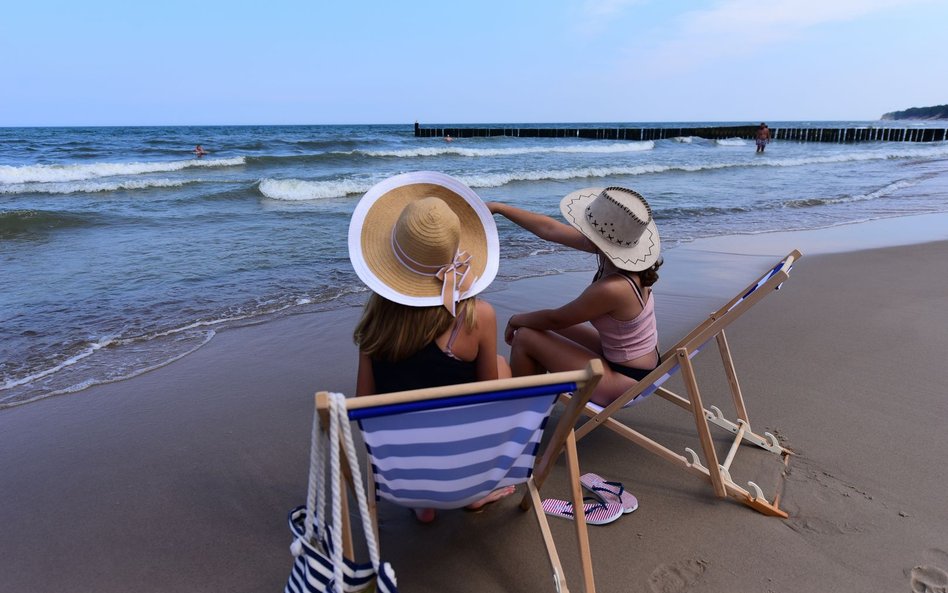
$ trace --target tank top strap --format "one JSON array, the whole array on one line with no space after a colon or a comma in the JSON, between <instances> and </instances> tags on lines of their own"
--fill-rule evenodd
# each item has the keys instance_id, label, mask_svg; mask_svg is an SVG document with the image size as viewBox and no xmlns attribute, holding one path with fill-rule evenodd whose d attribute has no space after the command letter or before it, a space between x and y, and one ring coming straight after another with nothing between
<instances>
[{"instance_id":1,"label":"tank top strap","mask_svg":"<svg viewBox=\"0 0 948 593\"><path fill-rule=\"evenodd\" d=\"M640 289L636 283L632 278L625 274L619 272L618 276L619 275L628 281L632 287L639 301L643 308L646 306L645 300Z\"/></svg>"},{"instance_id":2,"label":"tank top strap","mask_svg":"<svg viewBox=\"0 0 948 593\"><path fill-rule=\"evenodd\" d=\"M464 316L459 314L457 317L445 348L444 352L453 358L457 358L454 354L452 350L453 345L456 339L459 334L465 318Z\"/></svg>"}]
</instances>

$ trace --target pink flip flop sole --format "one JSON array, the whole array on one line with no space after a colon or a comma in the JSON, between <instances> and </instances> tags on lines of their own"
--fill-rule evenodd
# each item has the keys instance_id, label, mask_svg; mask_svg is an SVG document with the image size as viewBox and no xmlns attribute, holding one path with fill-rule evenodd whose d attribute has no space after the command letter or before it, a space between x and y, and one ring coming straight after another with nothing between
<instances>
[{"instance_id":1,"label":"pink flip flop sole","mask_svg":"<svg viewBox=\"0 0 948 593\"><path fill-rule=\"evenodd\" d=\"M592 473L588 473L581 476L580 481L583 486L601 498L607 503L614 502L621 504L624 515L635 511L638 507L638 502L635 496L625 490L624 486L618 482L608 481L596 474Z\"/></svg>"},{"instance_id":2,"label":"pink flip flop sole","mask_svg":"<svg viewBox=\"0 0 948 593\"><path fill-rule=\"evenodd\" d=\"M617 503L607 504L600 502L584 503L584 512L587 524L592 525L602 525L610 523L617 519L624 513L621 504ZM553 499L545 499L542 503L543 510L546 514L571 520L575 516L572 502L568 501Z\"/></svg>"}]
</instances>

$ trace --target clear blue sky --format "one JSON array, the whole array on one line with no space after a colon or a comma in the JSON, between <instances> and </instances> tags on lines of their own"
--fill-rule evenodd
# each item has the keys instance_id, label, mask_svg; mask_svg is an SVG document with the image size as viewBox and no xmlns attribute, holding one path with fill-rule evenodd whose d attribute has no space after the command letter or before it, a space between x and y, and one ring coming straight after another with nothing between
<instances>
[{"instance_id":1,"label":"clear blue sky","mask_svg":"<svg viewBox=\"0 0 948 593\"><path fill-rule=\"evenodd\" d=\"M413 1L311 0L151 2L100 0L57 2L36 0L5 3L0 19L0 126L45 125L142 125L499 122L704 121L875 119L886 111L948 103L947 1L941 0L597 0Z\"/></svg>"}]
</instances>

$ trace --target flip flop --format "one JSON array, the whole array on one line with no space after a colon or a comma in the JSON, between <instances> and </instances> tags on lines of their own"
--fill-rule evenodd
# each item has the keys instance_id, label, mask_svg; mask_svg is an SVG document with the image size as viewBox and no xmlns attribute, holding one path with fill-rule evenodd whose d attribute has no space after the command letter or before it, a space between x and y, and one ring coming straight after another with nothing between
<instances>
[{"instance_id":1,"label":"flip flop","mask_svg":"<svg viewBox=\"0 0 948 593\"><path fill-rule=\"evenodd\" d=\"M621 504L624 515L635 511L638 507L638 502L635 496L625 490L623 484L619 482L609 481L594 473L588 473L580 476L580 481L583 486L601 498L607 503L616 502Z\"/></svg>"},{"instance_id":2,"label":"flip flop","mask_svg":"<svg viewBox=\"0 0 948 593\"><path fill-rule=\"evenodd\" d=\"M587 525L603 525L613 522L623 514L622 506L618 502L607 504L589 497L583 501L592 501L584 503L584 512ZM546 499L541 502L544 512L549 515L569 519L574 519L573 505L571 501L552 499Z\"/></svg>"}]
</instances>

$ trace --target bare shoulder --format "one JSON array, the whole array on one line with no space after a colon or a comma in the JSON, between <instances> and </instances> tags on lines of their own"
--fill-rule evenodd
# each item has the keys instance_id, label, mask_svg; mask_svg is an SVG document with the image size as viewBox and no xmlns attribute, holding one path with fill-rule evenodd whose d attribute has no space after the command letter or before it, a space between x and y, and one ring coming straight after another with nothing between
<instances>
[{"instance_id":1,"label":"bare shoulder","mask_svg":"<svg viewBox=\"0 0 948 593\"><path fill-rule=\"evenodd\" d=\"M492 305L484 299L476 298L475 301L475 312L477 319L478 325L485 323L489 323L496 319L496 314Z\"/></svg>"},{"instance_id":2,"label":"bare shoulder","mask_svg":"<svg viewBox=\"0 0 948 593\"><path fill-rule=\"evenodd\" d=\"M594 290L602 297L613 299L619 301L624 301L628 299L629 293L634 290L629 282L634 282L634 280L619 273L613 273L593 283L589 288Z\"/></svg>"}]
</instances>

